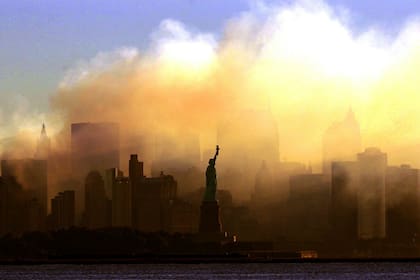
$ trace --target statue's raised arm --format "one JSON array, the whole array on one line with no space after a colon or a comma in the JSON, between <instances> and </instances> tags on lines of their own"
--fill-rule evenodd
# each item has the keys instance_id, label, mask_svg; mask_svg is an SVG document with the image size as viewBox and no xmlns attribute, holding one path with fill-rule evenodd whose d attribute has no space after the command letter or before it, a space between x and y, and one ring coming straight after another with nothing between
<instances>
[{"instance_id":1,"label":"statue's raised arm","mask_svg":"<svg viewBox=\"0 0 420 280\"><path fill-rule=\"evenodd\" d=\"M214 161L215 163L216 161L216 159L219 153L220 147L219 149L219 145L216 145L216 152L213 159Z\"/></svg>"}]
</instances>

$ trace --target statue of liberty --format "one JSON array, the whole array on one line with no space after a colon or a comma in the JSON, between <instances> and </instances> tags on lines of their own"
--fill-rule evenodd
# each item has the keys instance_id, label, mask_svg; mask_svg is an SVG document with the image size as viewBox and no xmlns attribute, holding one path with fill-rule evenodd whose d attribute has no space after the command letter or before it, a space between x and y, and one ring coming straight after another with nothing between
<instances>
[{"instance_id":1,"label":"statue of liberty","mask_svg":"<svg viewBox=\"0 0 420 280\"><path fill-rule=\"evenodd\" d=\"M216 171L215 166L217 157L219 153L219 147L217 144L216 148L216 152L213 158L209 159L209 164L206 170L206 186L204 198L203 200L206 201L216 201L217 180Z\"/></svg>"}]
</instances>

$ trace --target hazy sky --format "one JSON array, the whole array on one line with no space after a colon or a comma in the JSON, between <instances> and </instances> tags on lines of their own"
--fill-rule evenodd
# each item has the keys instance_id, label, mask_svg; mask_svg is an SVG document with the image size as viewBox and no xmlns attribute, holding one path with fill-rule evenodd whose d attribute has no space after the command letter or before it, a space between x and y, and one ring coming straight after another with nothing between
<instances>
[{"instance_id":1,"label":"hazy sky","mask_svg":"<svg viewBox=\"0 0 420 280\"><path fill-rule=\"evenodd\" d=\"M247 10L251 5L257 5L255 1L239 0L232 1L220 0L161 0L155 1L130 0L0 0L0 101L10 105L3 109L5 114L23 99L28 101L26 105L43 110L48 104L48 96L52 94L63 75L78 61L88 59L101 51L109 51L121 46L132 46L142 49L148 45L151 34L163 19L170 18L178 20L201 31L220 35L227 20ZM376 1L354 0L328 0L329 4L338 9L344 9L351 14L351 24L355 32L368 26L378 26L391 32L398 29L406 20L416 15L420 10L420 2L416 0L398 0ZM286 3L294 1L270 1L277 3Z\"/></svg>"}]
</instances>

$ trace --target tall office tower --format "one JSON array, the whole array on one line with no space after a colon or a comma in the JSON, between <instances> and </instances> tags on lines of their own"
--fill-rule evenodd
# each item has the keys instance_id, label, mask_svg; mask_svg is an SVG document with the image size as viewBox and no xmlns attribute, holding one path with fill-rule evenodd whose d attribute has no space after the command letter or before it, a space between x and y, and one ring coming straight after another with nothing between
<instances>
[{"instance_id":1,"label":"tall office tower","mask_svg":"<svg viewBox=\"0 0 420 280\"><path fill-rule=\"evenodd\" d=\"M269 167L278 162L279 158L279 149L278 128L277 124L272 115L269 111L242 111L230 119L230 120L220 124L218 128L217 143L221 148L223 160L219 164L220 170L229 173L229 177L219 172L219 180L220 186L231 191L236 200L249 200L249 195L253 192L255 176L263 160Z\"/></svg>"},{"instance_id":2,"label":"tall office tower","mask_svg":"<svg viewBox=\"0 0 420 280\"><path fill-rule=\"evenodd\" d=\"M129 177L125 177L120 174L113 180L112 191L112 227L129 227L132 225L132 221L131 192L131 186L130 182Z\"/></svg>"},{"instance_id":3,"label":"tall office tower","mask_svg":"<svg viewBox=\"0 0 420 280\"><path fill-rule=\"evenodd\" d=\"M24 200L24 231L32 232L33 231L40 231L45 229L46 221L46 216L44 216L44 213L42 208L39 202L36 198L28 198Z\"/></svg>"},{"instance_id":4,"label":"tall office tower","mask_svg":"<svg viewBox=\"0 0 420 280\"><path fill-rule=\"evenodd\" d=\"M385 187L385 179L387 163L387 155L376 148L367 148L364 152L358 154L358 159L360 174L359 181L358 204L358 233L359 239L377 239L386 237Z\"/></svg>"},{"instance_id":5,"label":"tall office tower","mask_svg":"<svg viewBox=\"0 0 420 280\"><path fill-rule=\"evenodd\" d=\"M359 177L359 167L357 162L333 162L332 165L331 192L331 208L330 215L334 241L340 241L342 245L349 244L356 241L358 237L358 221L357 217L358 205L357 197L358 193Z\"/></svg>"},{"instance_id":6,"label":"tall office tower","mask_svg":"<svg viewBox=\"0 0 420 280\"><path fill-rule=\"evenodd\" d=\"M329 202L330 198L329 193L329 185L325 175L319 174L305 174L303 175L292 176L290 179L290 195L288 201L288 239L298 242L324 242L328 232L329 216Z\"/></svg>"},{"instance_id":7,"label":"tall office tower","mask_svg":"<svg viewBox=\"0 0 420 280\"><path fill-rule=\"evenodd\" d=\"M109 201L105 193L104 182L101 175L98 171L91 171L87 176L85 182L85 205L84 222L87 227L92 229L97 228L101 228L106 227L110 225L109 220Z\"/></svg>"},{"instance_id":8,"label":"tall office tower","mask_svg":"<svg viewBox=\"0 0 420 280\"><path fill-rule=\"evenodd\" d=\"M386 216L386 229L387 239L395 243L403 243L407 244L413 242L419 234L419 179L419 170L411 168L407 165L403 165L399 167L388 167L386 173L386 188L385 192L387 213Z\"/></svg>"},{"instance_id":9,"label":"tall office tower","mask_svg":"<svg viewBox=\"0 0 420 280\"><path fill-rule=\"evenodd\" d=\"M72 174L74 178L82 182L89 172L96 169L101 175L104 175L106 169L113 168L119 168L119 151L120 147L119 140L119 125L115 123L73 123L71 126L71 152ZM76 213L80 214L84 204L84 192L82 188L83 184L81 183L76 191Z\"/></svg>"},{"instance_id":10,"label":"tall office tower","mask_svg":"<svg viewBox=\"0 0 420 280\"><path fill-rule=\"evenodd\" d=\"M140 194L141 183L144 178L143 167L143 163L138 160L137 154L131 154L129 162L129 177L131 185L131 196L132 218L132 226L138 229L139 213L140 209L139 208L140 206L138 202L140 198L141 192Z\"/></svg>"},{"instance_id":11,"label":"tall office tower","mask_svg":"<svg viewBox=\"0 0 420 280\"><path fill-rule=\"evenodd\" d=\"M66 191L58 193L55 197L51 199L51 216L50 214L51 227L54 229L64 229L69 228L75 225L75 191L66 190Z\"/></svg>"},{"instance_id":12,"label":"tall office tower","mask_svg":"<svg viewBox=\"0 0 420 280\"><path fill-rule=\"evenodd\" d=\"M161 173L159 177L154 177L148 178L143 175L143 162L139 162L137 155L133 154L130 158L129 165L129 175L131 184L132 208L132 226L142 231L152 232L161 230L166 231L170 230L170 219L171 221L170 210L171 206L176 197L177 183L172 176Z\"/></svg>"},{"instance_id":13,"label":"tall office tower","mask_svg":"<svg viewBox=\"0 0 420 280\"><path fill-rule=\"evenodd\" d=\"M133 184L135 185L139 185L141 181L144 177L143 166L144 166L143 162L138 161L138 155L136 154L132 154L131 156L130 154L129 167L129 177Z\"/></svg>"},{"instance_id":14,"label":"tall office tower","mask_svg":"<svg viewBox=\"0 0 420 280\"><path fill-rule=\"evenodd\" d=\"M51 144L50 139L47 135L45 124L43 122L39 139L38 140L35 156L36 159L48 159L50 152L50 148Z\"/></svg>"},{"instance_id":15,"label":"tall office tower","mask_svg":"<svg viewBox=\"0 0 420 280\"><path fill-rule=\"evenodd\" d=\"M171 213L170 212L172 204L176 197L177 183L171 175L164 175L163 173L158 177L150 177L152 178L145 177L142 181L139 190L138 195L135 199L137 214L135 223L139 230L148 232L161 231L168 231L170 226Z\"/></svg>"},{"instance_id":16,"label":"tall office tower","mask_svg":"<svg viewBox=\"0 0 420 280\"><path fill-rule=\"evenodd\" d=\"M41 211L41 215L45 220L47 213L47 180L47 160L24 159L19 160L1 160L1 170L3 178L8 178L12 177L16 178L16 181L21 185L23 189L27 194L30 199L34 199L38 200Z\"/></svg>"},{"instance_id":17,"label":"tall office tower","mask_svg":"<svg viewBox=\"0 0 420 280\"><path fill-rule=\"evenodd\" d=\"M361 152L361 137L359 124L355 118L353 111L349 108L346 118L341 122L336 123L329 127L324 134L323 141L323 173L329 176L331 173L331 162L336 161L355 161L357 153Z\"/></svg>"}]
</instances>

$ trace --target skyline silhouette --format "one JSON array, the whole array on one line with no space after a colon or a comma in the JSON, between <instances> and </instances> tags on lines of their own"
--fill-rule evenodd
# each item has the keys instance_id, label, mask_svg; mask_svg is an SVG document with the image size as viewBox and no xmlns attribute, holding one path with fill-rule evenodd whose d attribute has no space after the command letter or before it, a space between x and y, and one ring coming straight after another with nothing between
<instances>
[{"instance_id":1,"label":"skyline silhouette","mask_svg":"<svg viewBox=\"0 0 420 280\"><path fill-rule=\"evenodd\" d=\"M191 242L203 245L209 242L219 244L213 249L232 250L227 244L231 244L236 248L251 246L249 251L269 248L286 252L312 252L313 256L330 257L341 257L420 256L420 248L417 241L420 225L419 170L404 164L400 166L390 166L387 161L388 155L377 148L368 147L351 157L334 146L341 144L342 135L358 144L358 130L351 125L334 129L334 136L325 142L324 151L328 151L323 167L330 166L325 173L313 172L311 165L276 160L262 161L260 167L236 165L236 161L220 164L229 152L222 147L223 152L218 162L218 176L212 169L219 151L209 159L209 166L204 173L205 161L198 162L197 171L188 168L190 182L181 180L185 185L178 183L177 174L169 174L168 170L177 170L177 165L183 166L182 157L177 160L163 163L159 176L147 176L137 154L130 154L128 176L118 168L120 161L97 160L112 158L120 153L118 136L121 131L116 123L90 123L81 125L92 129L82 133L79 129L70 136L74 142L67 156L56 158L52 149L45 151L45 159L33 159L39 155L40 147L48 147L49 139L46 125L42 123L40 139L31 159L5 159L1 161L0 202L0 235L5 236L12 234L16 236L35 231L48 232L60 230L74 231L73 227L80 227L90 230L128 228L147 233L187 234ZM82 164L75 165L75 153L82 159ZM57 168L61 169L59 178L54 178ZM161 158L165 154L158 154L157 163L161 163ZM347 137L355 131L357 138ZM103 142L104 128L107 142ZM183 159L191 165L188 156ZM355 117L349 113L347 119ZM81 124L71 124L72 128ZM186 186L188 190L181 191Z\"/></svg>"},{"instance_id":2,"label":"skyline silhouette","mask_svg":"<svg viewBox=\"0 0 420 280\"><path fill-rule=\"evenodd\" d=\"M238 256L247 258L338 258L420 258L420 142L418 77L420 61L420 19L409 17L392 27L366 23L355 28L356 16L332 0L267 2L251 2L246 10L234 4L226 7L217 31L196 26L173 17L160 18L136 46L117 40L110 45L107 36L93 45L89 52L69 53L59 77L48 79L56 86L47 94L20 98L8 93L5 103L0 80L0 247L6 251L4 258L17 254L56 257L95 255L144 256L148 254ZM70 239L73 235L97 250L90 253L77 245L72 252ZM45 83L41 78L57 68L47 61L36 82ZM6 79L7 88L12 80L26 86L27 76L17 74L13 79ZM0 78L14 75L16 68L10 67L0 71ZM117 243L102 248L101 238L109 238ZM69 30L56 30L57 40ZM8 66L13 56L3 56L0 45L0 60L7 57ZM30 61L16 60L16 65L25 64L32 65ZM109 21L122 17L118 14L113 14ZM136 29L134 25L124 31L130 33ZM15 248L7 249L9 238ZM129 239L137 245L131 251ZM37 11L27 10L37 19ZM146 16L137 23L147 24ZM27 88L28 94L40 90ZM82 34L84 30L74 33L75 38ZM15 39L10 37L9 44L16 44ZM25 243L33 246L25 252ZM149 6L140 3L136 9ZM122 244L120 252L115 244Z\"/></svg>"}]
</instances>

